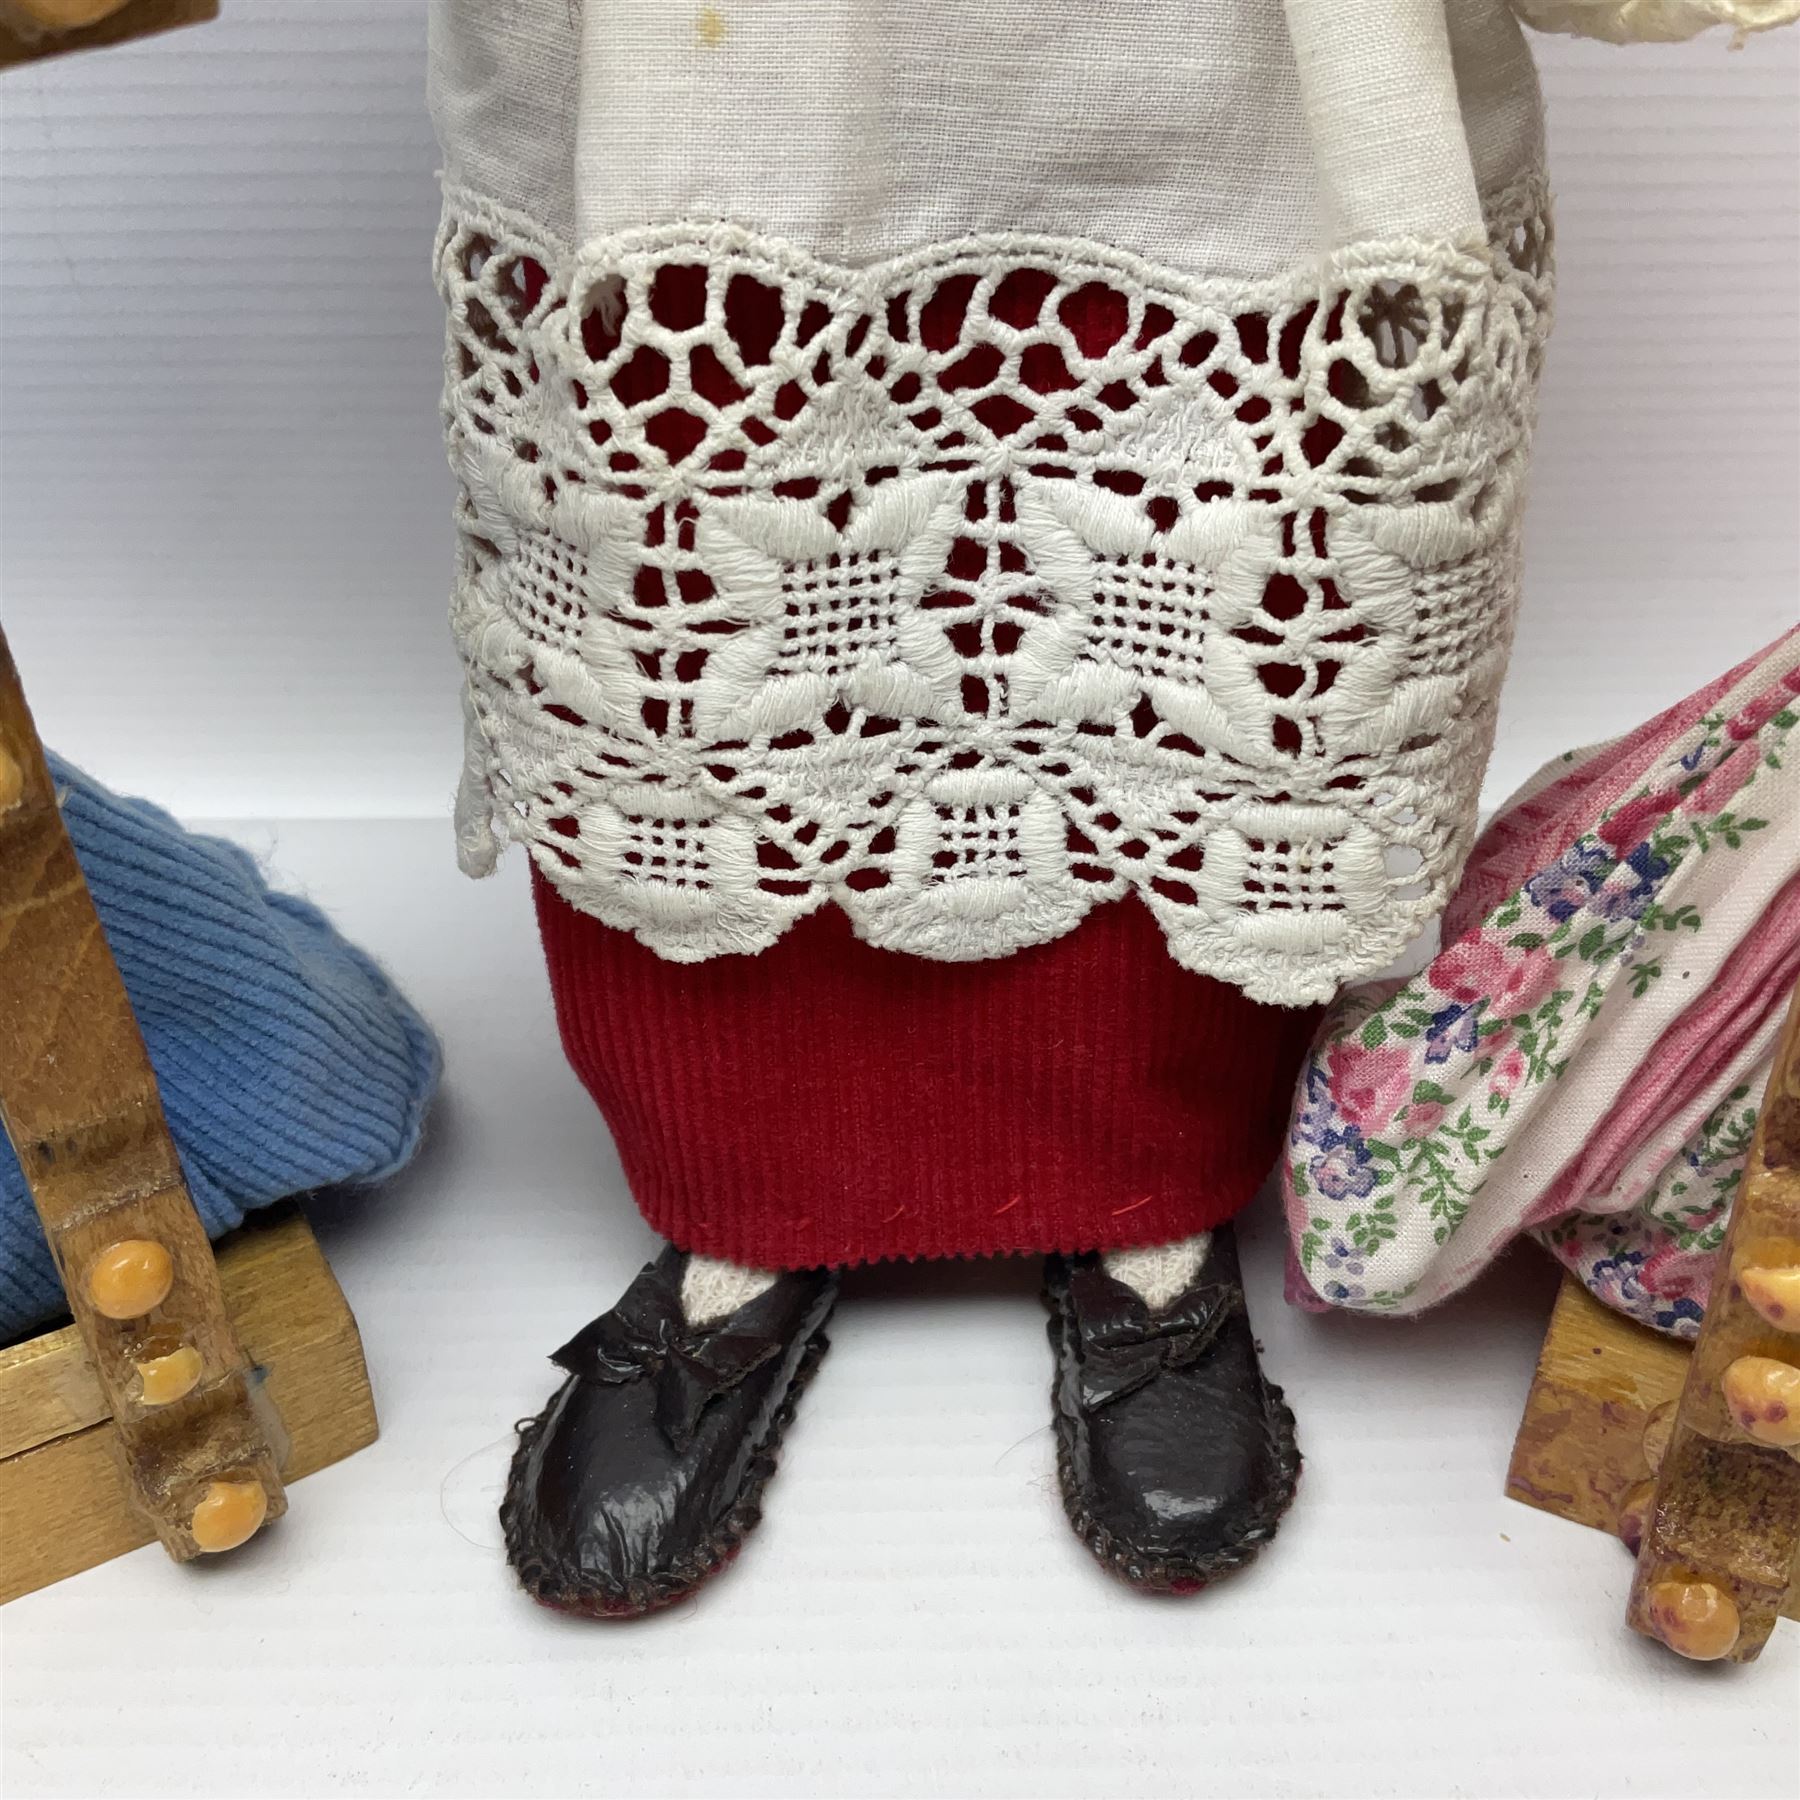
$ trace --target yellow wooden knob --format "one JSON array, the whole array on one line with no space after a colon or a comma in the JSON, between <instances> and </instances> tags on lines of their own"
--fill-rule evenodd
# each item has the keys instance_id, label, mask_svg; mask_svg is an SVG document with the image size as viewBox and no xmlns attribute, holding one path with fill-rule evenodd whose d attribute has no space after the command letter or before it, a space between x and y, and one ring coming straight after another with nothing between
<instances>
[{"instance_id":1,"label":"yellow wooden knob","mask_svg":"<svg viewBox=\"0 0 1800 1800\"><path fill-rule=\"evenodd\" d=\"M1692 1660L1717 1660L1728 1655L1738 1641L1740 1626L1738 1610L1729 1596L1711 1582L1671 1578L1654 1584L1648 1593L1648 1621L1656 1637L1675 1652Z\"/></svg>"},{"instance_id":2,"label":"yellow wooden knob","mask_svg":"<svg viewBox=\"0 0 1800 1800\"><path fill-rule=\"evenodd\" d=\"M202 1358L195 1348L184 1345L166 1354L138 1361L135 1365L139 1377L141 1402L151 1407L167 1405L182 1398L197 1385L203 1370Z\"/></svg>"},{"instance_id":3,"label":"yellow wooden knob","mask_svg":"<svg viewBox=\"0 0 1800 1800\"><path fill-rule=\"evenodd\" d=\"M23 792L24 782L23 771L15 758L5 748L0 748L0 811L8 810L19 802Z\"/></svg>"},{"instance_id":4,"label":"yellow wooden knob","mask_svg":"<svg viewBox=\"0 0 1800 1800\"><path fill-rule=\"evenodd\" d=\"M1729 1365L1721 1380L1721 1390L1734 1422L1746 1435L1763 1444L1786 1449L1800 1444L1800 1369L1770 1356L1742 1356Z\"/></svg>"},{"instance_id":5,"label":"yellow wooden knob","mask_svg":"<svg viewBox=\"0 0 1800 1800\"><path fill-rule=\"evenodd\" d=\"M167 1298L174 1280L173 1262L167 1249L158 1241L132 1238L114 1244L96 1256L87 1273L87 1287L90 1300L100 1314L116 1320L134 1319L151 1311Z\"/></svg>"},{"instance_id":6,"label":"yellow wooden knob","mask_svg":"<svg viewBox=\"0 0 1800 1800\"><path fill-rule=\"evenodd\" d=\"M217 1553L236 1548L256 1533L267 1517L267 1496L261 1483L244 1480L223 1480L210 1483L196 1507L189 1522L197 1546L205 1553Z\"/></svg>"},{"instance_id":7,"label":"yellow wooden knob","mask_svg":"<svg viewBox=\"0 0 1800 1800\"><path fill-rule=\"evenodd\" d=\"M1738 1275L1739 1286L1745 1298L1760 1316L1777 1328L1789 1331L1800 1331L1800 1266L1768 1268L1743 1268Z\"/></svg>"}]
</instances>

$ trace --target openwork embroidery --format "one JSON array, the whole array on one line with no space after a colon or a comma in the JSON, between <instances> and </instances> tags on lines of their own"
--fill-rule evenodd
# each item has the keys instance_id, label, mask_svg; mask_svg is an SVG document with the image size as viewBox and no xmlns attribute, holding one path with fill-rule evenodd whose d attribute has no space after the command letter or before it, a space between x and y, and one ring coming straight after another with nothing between
<instances>
[{"instance_id":1,"label":"openwork embroidery","mask_svg":"<svg viewBox=\"0 0 1800 1800\"><path fill-rule=\"evenodd\" d=\"M1387 961L1440 906L1467 850L1517 592L1519 496L1549 302L1548 229L1540 190L1497 204L1491 248L1407 242L1361 247L1273 283L1195 282L1081 240L962 241L861 271L829 266L733 225L653 228L569 252L490 202L450 193L437 258L449 319L445 412L463 542L453 621L467 669L468 757L458 816L464 866L490 868L501 838L521 840L569 900L681 961L765 948L799 915L834 901L874 943L941 959L985 958L1061 934L1097 903L1136 890L1157 914L1177 960L1277 1002L1316 1000Z\"/></svg>"}]
</instances>

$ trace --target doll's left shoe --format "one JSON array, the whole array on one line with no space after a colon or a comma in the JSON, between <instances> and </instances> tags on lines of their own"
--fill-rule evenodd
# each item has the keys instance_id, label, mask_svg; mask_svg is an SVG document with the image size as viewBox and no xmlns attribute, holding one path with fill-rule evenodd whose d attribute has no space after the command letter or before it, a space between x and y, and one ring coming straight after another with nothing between
<instances>
[{"instance_id":1,"label":"doll's left shoe","mask_svg":"<svg viewBox=\"0 0 1800 1800\"><path fill-rule=\"evenodd\" d=\"M523 1426L500 1513L509 1560L529 1594L554 1609L601 1619L644 1614L679 1600L730 1562L761 1517L761 1496L797 1402L828 1345L824 1327L837 1293L836 1276L824 1270L784 1273L738 1309L706 1324L689 1323L681 1306L686 1255L671 1246L641 1272L617 1306L593 1321L554 1355L567 1377L544 1411Z\"/></svg>"},{"instance_id":2,"label":"doll's left shoe","mask_svg":"<svg viewBox=\"0 0 1800 1800\"><path fill-rule=\"evenodd\" d=\"M1249 1561L1272 1536L1296 1489L1300 1466L1292 1414L1258 1364L1232 1232L1225 1226L1213 1232L1207 1256L1193 1282L1172 1304L1153 1313L1135 1291L1108 1273L1100 1257L1050 1258L1045 1290L1056 1369L1053 1391L1060 1482L1066 1511L1077 1533L1108 1570L1145 1591L1188 1594Z\"/></svg>"}]
</instances>

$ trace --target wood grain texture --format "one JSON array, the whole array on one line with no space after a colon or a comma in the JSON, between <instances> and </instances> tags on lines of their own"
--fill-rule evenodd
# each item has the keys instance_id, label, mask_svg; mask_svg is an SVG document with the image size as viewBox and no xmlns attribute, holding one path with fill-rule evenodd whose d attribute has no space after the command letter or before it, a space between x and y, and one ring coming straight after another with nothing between
<instances>
[{"instance_id":1,"label":"wood grain texture","mask_svg":"<svg viewBox=\"0 0 1800 1800\"><path fill-rule=\"evenodd\" d=\"M152 1541L152 1529L132 1504L115 1449L106 1398L75 1327L69 1326L0 1351L0 1604ZM256 1386L279 1414L287 1439L279 1471L285 1481L296 1481L376 1441L378 1425L356 1323L305 1219L286 1207L247 1225L219 1245L218 1270L227 1309L253 1366Z\"/></svg>"},{"instance_id":2,"label":"wood grain texture","mask_svg":"<svg viewBox=\"0 0 1800 1800\"><path fill-rule=\"evenodd\" d=\"M219 0L0 0L0 68L48 56L123 42L217 17Z\"/></svg>"},{"instance_id":3,"label":"wood grain texture","mask_svg":"<svg viewBox=\"0 0 1800 1800\"><path fill-rule=\"evenodd\" d=\"M1671 1423L1690 1355L1684 1344L1629 1321L1599 1302L1574 1277L1564 1275L1513 1450L1505 1491L1511 1498L1618 1536L1626 1499L1653 1476L1653 1425Z\"/></svg>"},{"instance_id":4,"label":"wood grain texture","mask_svg":"<svg viewBox=\"0 0 1800 1800\"><path fill-rule=\"evenodd\" d=\"M172 1556L181 1561L199 1553L187 1521L213 1479L254 1479L264 1486L271 1519L285 1507L268 1402L250 1385L249 1367L225 1308L211 1247L187 1192L143 1040L68 835L11 655L0 633L0 1042L0 1114L30 1190L85 1350L110 1416L129 1491ZM91 1303L85 1277L95 1257L112 1244L141 1239L163 1246L173 1263L173 1286L159 1305L126 1321L103 1316ZM183 1344L199 1352L201 1377L172 1405L145 1405L137 1364Z\"/></svg>"},{"instance_id":5,"label":"wood grain texture","mask_svg":"<svg viewBox=\"0 0 1800 1800\"><path fill-rule=\"evenodd\" d=\"M1708 1582L1728 1597L1738 1613L1739 1634L1728 1658L1739 1663L1756 1658L1781 1612L1793 1608L1800 1569L1800 1452L1755 1441L1737 1424L1721 1395L1722 1376L1739 1357L1765 1357L1790 1366L1800 1362L1800 1332L1769 1323L1746 1298L1738 1276L1744 1268L1800 1265L1800 998L1798 991L1790 1006L1700 1331L1687 1367L1667 1453L1661 1464L1626 1615L1634 1628L1653 1637L1649 1595L1660 1582Z\"/></svg>"}]
</instances>

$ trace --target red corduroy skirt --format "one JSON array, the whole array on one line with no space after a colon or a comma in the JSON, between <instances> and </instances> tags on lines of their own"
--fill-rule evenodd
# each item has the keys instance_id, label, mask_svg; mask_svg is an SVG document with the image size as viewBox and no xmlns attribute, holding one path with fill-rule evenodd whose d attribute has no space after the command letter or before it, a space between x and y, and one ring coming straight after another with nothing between
<instances>
[{"instance_id":1,"label":"red corduroy skirt","mask_svg":"<svg viewBox=\"0 0 1800 1800\"><path fill-rule=\"evenodd\" d=\"M1294 1076L1317 1015L1258 1005L1224 983L1183 970L1170 959L1151 914L1134 900L1102 906L1063 939L989 962L938 963L868 947L835 908L812 914L762 954L677 965L572 907L536 876L538 918L565 1051L608 1122L635 1198L651 1227L683 1249L755 1267L794 1268L905 1258L1116 1249L1176 1240L1230 1219L1252 1196L1276 1158Z\"/></svg>"}]
</instances>

